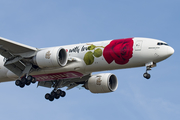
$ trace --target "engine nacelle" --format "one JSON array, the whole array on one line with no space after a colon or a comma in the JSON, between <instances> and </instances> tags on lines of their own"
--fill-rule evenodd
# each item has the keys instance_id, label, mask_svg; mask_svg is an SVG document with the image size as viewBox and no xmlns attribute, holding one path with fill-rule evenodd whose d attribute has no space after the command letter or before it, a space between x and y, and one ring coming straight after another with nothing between
<instances>
[{"instance_id":1,"label":"engine nacelle","mask_svg":"<svg viewBox=\"0 0 180 120\"><path fill-rule=\"evenodd\" d=\"M52 47L54 48L50 48L44 49L40 51L38 51L36 55L33 59L34 63L40 67L41 68L52 67L65 66L67 64L68 56L67 58L67 53L65 49L60 47Z\"/></svg>"},{"instance_id":2,"label":"engine nacelle","mask_svg":"<svg viewBox=\"0 0 180 120\"><path fill-rule=\"evenodd\" d=\"M103 74L99 74L91 76L87 82L85 84L85 88L89 90L93 93L103 93L112 92L116 90L118 86L118 81L115 75L110 73L105 73Z\"/></svg>"}]
</instances>

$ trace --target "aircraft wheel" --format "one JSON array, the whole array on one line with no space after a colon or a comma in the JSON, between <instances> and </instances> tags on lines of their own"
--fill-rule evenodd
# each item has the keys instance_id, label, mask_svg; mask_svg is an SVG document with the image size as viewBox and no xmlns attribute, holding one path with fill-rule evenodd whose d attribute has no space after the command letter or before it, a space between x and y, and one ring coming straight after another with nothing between
<instances>
[{"instance_id":1,"label":"aircraft wheel","mask_svg":"<svg viewBox=\"0 0 180 120\"><path fill-rule=\"evenodd\" d=\"M29 81L28 79L26 82L26 85L30 85L31 83L30 79Z\"/></svg>"},{"instance_id":2,"label":"aircraft wheel","mask_svg":"<svg viewBox=\"0 0 180 120\"><path fill-rule=\"evenodd\" d=\"M149 73L147 73L147 72L143 74L144 78L149 79L151 78L149 77L151 77Z\"/></svg>"},{"instance_id":3,"label":"aircraft wheel","mask_svg":"<svg viewBox=\"0 0 180 120\"><path fill-rule=\"evenodd\" d=\"M49 99L49 101L53 101L54 99L55 98L51 96Z\"/></svg>"},{"instance_id":4,"label":"aircraft wheel","mask_svg":"<svg viewBox=\"0 0 180 120\"><path fill-rule=\"evenodd\" d=\"M57 95L56 92L52 91L51 94L52 97L55 97Z\"/></svg>"},{"instance_id":5,"label":"aircraft wheel","mask_svg":"<svg viewBox=\"0 0 180 120\"><path fill-rule=\"evenodd\" d=\"M51 96L48 92L45 96L45 99L49 100Z\"/></svg>"},{"instance_id":6,"label":"aircraft wheel","mask_svg":"<svg viewBox=\"0 0 180 120\"><path fill-rule=\"evenodd\" d=\"M34 78L33 76L31 81L33 84L37 82L35 81L37 81L35 77Z\"/></svg>"},{"instance_id":7,"label":"aircraft wheel","mask_svg":"<svg viewBox=\"0 0 180 120\"><path fill-rule=\"evenodd\" d=\"M19 86L21 85L21 81L20 80L16 80L15 83L18 87Z\"/></svg>"},{"instance_id":8,"label":"aircraft wheel","mask_svg":"<svg viewBox=\"0 0 180 120\"><path fill-rule=\"evenodd\" d=\"M21 83L20 87L22 88L26 85L24 83Z\"/></svg>"},{"instance_id":9,"label":"aircraft wheel","mask_svg":"<svg viewBox=\"0 0 180 120\"><path fill-rule=\"evenodd\" d=\"M57 94L55 97L57 99L61 98L59 97L61 96Z\"/></svg>"},{"instance_id":10,"label":"aircraft wheel","mask_svg":"<svg viewBox=\"0 0 180 120\"><path fill-rule=\"evenodd\" d=\"M61 97L65 97L66 93L67 92L63 91L61 93Z\"/></svg>"},{"instance_id":11,"label":"aircraft wheel","mask_svg":"<svg viewBox=\"0 0 180 120\"><path fill-rule=\"evenodd\" d=\"M25 77L22 77L21 82L24 84L26 84L27 80Z\"/></svg>"},{"instance_id":12,"label":"aircraft wheel","mask_svg":"<svg viewBox=\"0 0 180 120\"><path fill-rule=\"evenodd\" d=\"M151 75L150 77L150 74L147 74L147 79L150 79Z\"/></svg>"},{"instance_id":13,"label":"aircraft wheel","mask_svg":"<svg viewBox=\"0 0 180 120\"><path fill-rule=\"evenodd\" d=\"M60 89L56 91L56 93L57 95L61 95L61 91L62 92Z\"/></svg>"},{"instance_id":14,"label":"aircraft wheel","mask_svg":"<svg viewBox=\"0 0 180 120\"><path fill-rule=\"evenodd\" d=\"M32 81L33 78L30 74L27 78L28 81Z\"/></svg>"}]
</instances>

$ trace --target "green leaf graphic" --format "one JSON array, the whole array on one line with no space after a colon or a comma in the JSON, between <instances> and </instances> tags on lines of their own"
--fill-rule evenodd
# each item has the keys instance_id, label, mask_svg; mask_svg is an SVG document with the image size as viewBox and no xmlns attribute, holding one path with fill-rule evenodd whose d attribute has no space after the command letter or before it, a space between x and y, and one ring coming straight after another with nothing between
<instances>
[{"instance_id":1,"label":"green leaf graphic","mask_svg":"<svg viewBox=\"0 0 180 120\"><path fill-rule=\"evenodd\" d=\"M98 57L102 56L102 50L99 48L95 50L93 54L94 54L94 56L98 58Z\"/></svg>"},{"instance_id":2,"label":"green leaf graphic","mask_svg":"<svg viewBox=\"0 0 180 120\"><path fill-rule=\"evenodd\" d=\"M92 46L88 46L88 50L92 50L95 49L96 46L94 45L90 45Z\"/></svg>"},{"instance_id":3,"label":"green leaf graphic","mask_svg":"<svg viewBox=\"0 0 180 120\"><path fill-rule=\"evenodd\" d=\"M85 65L91 65L94 61L94 57L92 52L90 51L89 51L85 54L84 58L84 62L87 64Z\"/></svg>"}]
</instances>

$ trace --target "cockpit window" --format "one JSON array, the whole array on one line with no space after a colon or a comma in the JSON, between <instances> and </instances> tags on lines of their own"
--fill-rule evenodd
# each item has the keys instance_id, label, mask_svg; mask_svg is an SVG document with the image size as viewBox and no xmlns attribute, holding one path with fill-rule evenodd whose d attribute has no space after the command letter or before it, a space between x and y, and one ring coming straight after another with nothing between
<instances>
[{"instance_id":1,"label":"cockpit window","mask_svg":"<svg viewBox=\"0 0 180 120\"><path fill-rule=\"evenodd\" d=\"M169 46L167 45L169 44L165 43L158 42L157 45L164 45Z\"/></svg>"}]
</instances>

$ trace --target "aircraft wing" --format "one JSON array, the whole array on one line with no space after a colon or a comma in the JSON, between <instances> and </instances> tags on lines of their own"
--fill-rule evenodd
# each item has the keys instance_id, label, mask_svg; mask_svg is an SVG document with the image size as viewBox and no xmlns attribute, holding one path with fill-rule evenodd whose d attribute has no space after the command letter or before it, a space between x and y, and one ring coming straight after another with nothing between
<instances>
[{"instance_id":1,"label":"aircraft wing","mask_svg":"<svg viewBox=\"0 0 180 120\"><path fill-rule=\"evenodd\" d=\"M0 37L0 54L6 58L8 58L12 56L16 56L20 55L19 56L24 54L25 53L33 53L37 51L37 49L33 47L32 47L19 43L13 41Z\"/></svg>"},{"instance_id":2,"label":"aircraft wing","mask_svg":"<svg viewBox=\"0 0 180 120\"><path fill-rule=\"evenodd\" d=\"M60 88L67 87L67 90L69 90L75 87L78 87L79 86L80 89L80 86L78 85L83 85L84 85L84 84L91 76L91 74L88 74L86 75L81 78L66 79L62 80L64 79L52 81L40 81L38 82L38 86L46 87L50 88L56 86L54 85L58 85L55 87Z\"/></svg>"},{"instance_id":3,"label":"aircraft wing","mask_svg":"<svg viewBox=\"0 0 180 120\"><path fill-rule=\"evenodd\" d=\"M37 49L33 47L32 47L19 43L13 41L0 37L0 54L7 59L6 60L6 61L4 65L5 67L17 75L17 76L21 76L23 72L30 71L28 70L32 68L28 66L22 61L24 57L25 58L31 57L36 54Z\"/></svg>"}]
</instances>

